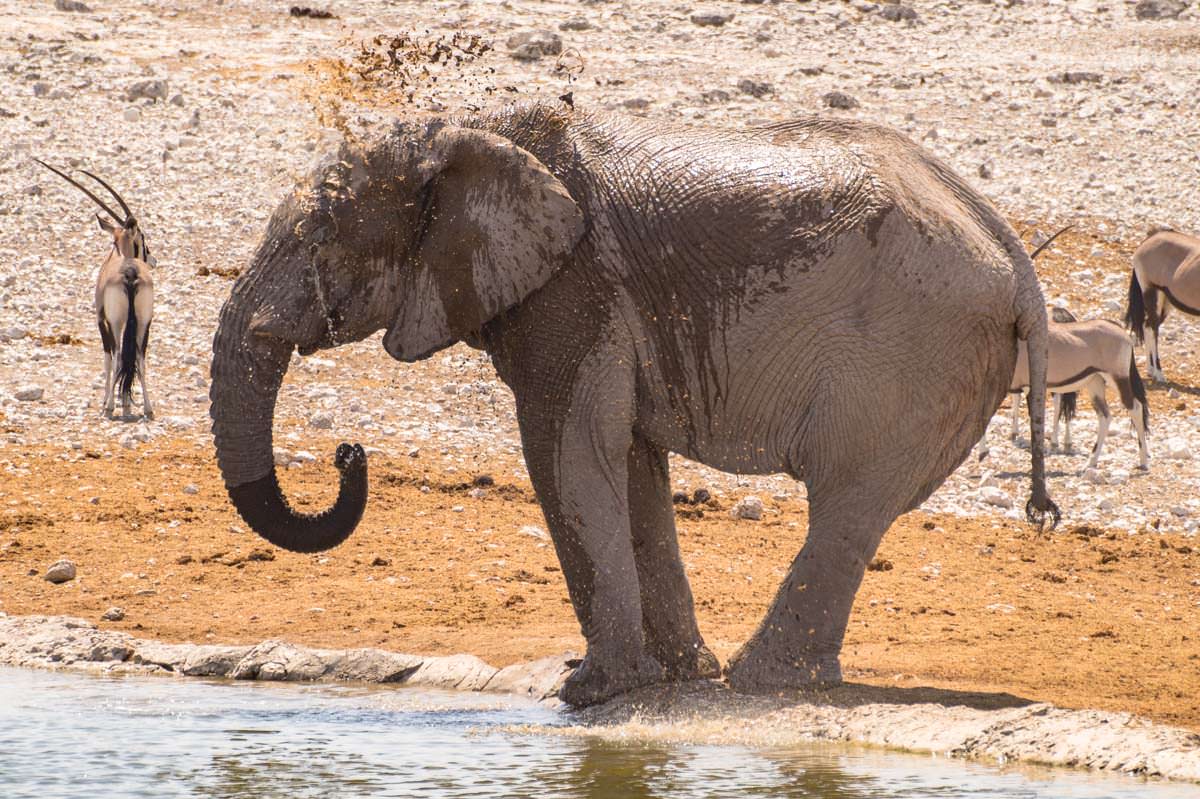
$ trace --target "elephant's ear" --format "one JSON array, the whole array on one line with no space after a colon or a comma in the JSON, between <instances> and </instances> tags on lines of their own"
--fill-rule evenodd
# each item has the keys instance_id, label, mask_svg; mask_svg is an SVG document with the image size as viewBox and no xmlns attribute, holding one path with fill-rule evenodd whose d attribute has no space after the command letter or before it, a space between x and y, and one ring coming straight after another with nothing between
<instances>
[{"instance_id":1,"label":"elephant's ear","mask_svg":"<svg viewBox=\"0 0 1200 799\"><path fill-rule=\"evenodd\" d=\"M417 271L407 276L405 296L399 298L398 314L384 337L384 347L396 358L407 361L422 359L470 334L547 282L553 273L566 262L585 230L582 211L563 185L536 157L503 137L473 129L443 128L432 137L425 229L410 265Z\"/></svg>"}]
</instances>

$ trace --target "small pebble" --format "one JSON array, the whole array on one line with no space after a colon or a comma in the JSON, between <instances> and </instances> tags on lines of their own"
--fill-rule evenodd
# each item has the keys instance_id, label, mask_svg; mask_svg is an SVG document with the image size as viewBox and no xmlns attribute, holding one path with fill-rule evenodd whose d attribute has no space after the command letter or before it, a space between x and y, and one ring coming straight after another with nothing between
<instances>
[{"instance_id":1,"label":"small pebble","mask_svg":"<svg viewBox=\"0 0 1200 799\"><path fill-rule=\"evenodd\" d=\"M64 559L56 562L49 567L44 575L44 579L50 582L58 584L70 581L76 578L77 572L75 564L71 560Z\"/></svg>"}]
</instances>

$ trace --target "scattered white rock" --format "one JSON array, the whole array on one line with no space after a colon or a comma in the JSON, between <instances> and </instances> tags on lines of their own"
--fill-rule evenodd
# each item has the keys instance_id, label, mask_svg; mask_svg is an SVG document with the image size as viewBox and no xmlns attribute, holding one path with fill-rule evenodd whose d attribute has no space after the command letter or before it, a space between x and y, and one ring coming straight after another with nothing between
<instances>
[{"instance_id":1,"label":"scattered white rock","mask_svg":"<svg viewBox=\"0 0 1200 799\"><path fill-rule=\"evenodd\" d=\"M125 617L125 612L123 608L114 606L110 608L102 615L102 619L108 621L122 621Z\"/></svg>"},{"instance_id":2,"label":"scattered white rock","mask_svg":"<svg viewBox=\"0 0 1200 799\"><path fill-rule=\"evenodd\" d=\"M979 491L980 498L987 503L994 506L1007 509L1013 507L1013 502L1012 498L1007 492L1000 488L992 486L984 486Z\"/></svg>"},{"instance_id":3,"label":"scattered white rock","mask_svg":"<svg viewBox=\"0 0 1200 799\"><path fill-rule=\"evenodd\" d=\"M714 12L692 13L689 18L692 23L698 26L705 27L721 27L733 20L734 14L725 14Z\"/></svg>"},{"instance_id":4,"label":"scattered white rock","mask_svg":"<svg viewBox=\"0 0 1200 799\"><path fill-rule=\"evenodd\" d=\"M1145 20L1168 19L1179 17L1187 8L1187 3L1182 0L1138 0L1134 9L1134 13L1137 19Z\"/></svg>"},{"instance_id":5,"label":"scattered white rock","mask_svg":"<svg viewBox=\"0 0 1200 799\"><path fill-rule=\"evenodd\" d=\"M544 528L534 525L525 525L518 529L520 533L542 540L549 540L549 534Z\"/></svg>"},{"instance_id":6,"label":"scattered white rock","mask_svg":"<svg viewBox=\"0 0 1200 799\"><path fill-rule=\"evenodd\" d=\"M327 411L318 411L311 416L309 420L309 426L318 429L332 429L334 422L334 418L333 414Z\"/></svg>"},{"instance_id":7,"label":"scattered white rock","mask_svg":"<svg viewBox=\"0 0 1200 799\"><path fill-rule=\"evenodd\" d=\"M42 399L44 392L42 387L35 385L26 385L18 388L14 393L15 399L23 402L36 401Z\"/></svg>"},{"instance_id":8,"label":"scattered white rock","mask_svg":"<svg viewBox=\"0 0 1200 799\"><path fill-rule=\"evenodd\" d=\"M852 96L842 91L832 91L822 95L822 100L827 107L835 109L848 110L857 108L861 105L858 100Z\"/></svg>"},{"instance_id":9,"label":"scattered white rock","mask_svg":"<svg viewBox=\"0 0 1200 799\"><path fill-rule=\"evenodd\" d=\"M748 495L739 500L730 510L731 517L736 519L755 520L761 520L764 510L764 504L758 496L752 495Z\"/></svg>"},{"instance_id":10,"label":"scattered white rock","mask_svg":"<svg viewBox=\"0 0 1200 799\"><path fill-rule=\"evenodd\" d=\"M555 56L561 54L563 49L561 37L556 33L546 30L525 31L512 35L506 40L506 45L512 58L524 61L534 61L546 56Z\"/></svg>"},{"instance_id":11,"label":"scattered white rock","mask_svg":"<svg viewBox=\"0 0 1200 799\"><path fill-rule=\"evenodd\" d=\"M1163 456L1167 458L1178 460L1187 460L1192 458L1191 446L1187 440L1179 435L1166 439L1162 446Z\"/></svg>"},{"instance_id":12,"label":"scattered white rock","mask_svg":"<svg viewBox=\"0 0 1200 799\"><path fill-rule=\"evenodd\" d=\"M131 102L141 99L148 99L154 101L165 101L168 95L168 81L159 79L137 81L126 89L126 100Z\"/></svg>"}]
</instances>

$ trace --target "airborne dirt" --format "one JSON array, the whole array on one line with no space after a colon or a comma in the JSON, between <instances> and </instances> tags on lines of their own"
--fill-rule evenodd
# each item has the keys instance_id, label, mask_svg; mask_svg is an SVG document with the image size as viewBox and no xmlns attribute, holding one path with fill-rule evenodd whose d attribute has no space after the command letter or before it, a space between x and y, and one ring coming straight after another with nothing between
<instances>
[{"instance_id":1,"label":"airborne dirt","mask_svg":"<svg viewBox=\"0 0 1200 799\"><path fill-rule=\"evenodd\" d=\"M483 35L498 49L469 64L471 80L418 93L412 105L427 107L571 93L577 106L611 107L651 117L740 125L817 111L894 124L943 157L1001 206L1027 238L1077 222L1037 263L1049 300L1063 300L1080 318L1121 316L1131 252L1152 223L1200 232L1194 79L1200 56L1200 28L1194 20L1135 22L1130 4L914 4L918 20L891 22L868 4L614 3L336 3L337 20L295 19L278 3L91 2L93 14L2 0L0 4L0 178L0 427L0 612L73 614L96 621L112 606L124 608L124 621L99 623L149 638L246 643L273 636L323 647L370 646L428 654L471 652L498 666L583 647L522 463L510 397L482 355L462 347L412 367L393 363L374 340L295 362L281 397L275 437L285 490L298 506L312 511L333 499L332 448L347 438L371 446L372 497L362 526L344 547L315 557L278 552L246 531L223 495L207 430L208 351L218 309L280 196L337 137L316 122L357 126L356 83L342 99L322 95L359 40L412 30ZM1200 327L1171 318L1162 352L1171 387L1151 387L1152 469L1140 475L1120 407L1098 475L1080 477L1095 418L1085 409L1074 433L1079 453L1049 458L1050 488L1065 512L1063 527L1041 537L1014 516L1027 495L1028 451L1006 444L1007 420L995 420L989 460L968 462L928 504L892 527L859 594L842 659L848 678L876 685L1006 693L1068 706L1123 710L1200 730L1200 542L1193 536L1200 513L1200 365L1194 346ZM677 519L702 631L723 660L751 633L804 537L803 488L781 478L741 479L676 462L672 479L679 489L711 489L713 506L680 506ZM95 170L126 194L158 258L156 313L147 363L159 421L100 420L100 348L90 302L104 245L85 198L28 159ZM552 54L532 61L509 58L506 38L531 27L555 30L584 70L569 84ZM727 509L750 492L766 502L762 521L732 520ZM79 577L54 586L40 576L60 556L75 561ZM836 90L853 97L858 107L832 111L821 98ZM690 19L701 12L734 16L719 26Z\"/></svg>"}]
</instances>

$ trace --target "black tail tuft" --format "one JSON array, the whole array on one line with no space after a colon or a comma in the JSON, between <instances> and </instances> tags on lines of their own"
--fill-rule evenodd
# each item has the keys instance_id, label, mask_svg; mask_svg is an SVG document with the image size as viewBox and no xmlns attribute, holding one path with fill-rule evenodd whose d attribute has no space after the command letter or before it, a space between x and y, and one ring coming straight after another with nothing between
<instances>
[{"instance_id":1,"label":"black tail tuft","mask_svg":"<svg viewBox=\"0 0 1200 799\"><path fill-rule=\"evenodd\" d=\"M1149 406L1147 394L1144 384L1137 369L1134 357L1131 351L1130 360L1130 382L1134 398L1141 402L1142 408L1143 425L1145 430L1149 431Z\"/></svg>"},{"instance_id":2,"label":"black tail tuft","mask_svg":"<svg viewBox=\"0 0 1200 799\"><path fill-rule=\"evenodd\" d=\"M1125 327L1133 332L1139 345L1144 344L1144 332L1146 313L1143 291L1135 270L1131 270L1131 279L1128 294L1127 308L1124 319Z\"/></svg>"},{"instance_id":3,"label":"black tail tuft","mask_svg":"<svg viewBox=\"0 0 1200 799\"><path fill-rule=\"evenodd\" d=\"M1065 421L1069 422L1075 418L1077 409L1077 392L1072 392L1060 395L1060 412L1062 417Z\"/></svg>"},{"instance_id":4,"label":"black tail tuft","mask_svg":"<svg viewBox=\"0 0 1200 799\"><path fill-rule=\"evenodd\" d=\"M130 269L123 274L128 304L128 313L121 344L121 368L117 378L121 395L123 401L130 396L137 368L137 331L138 325L134 300L137 276L136 271Z\"/></svg>"}]
</instances>

